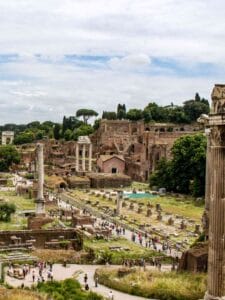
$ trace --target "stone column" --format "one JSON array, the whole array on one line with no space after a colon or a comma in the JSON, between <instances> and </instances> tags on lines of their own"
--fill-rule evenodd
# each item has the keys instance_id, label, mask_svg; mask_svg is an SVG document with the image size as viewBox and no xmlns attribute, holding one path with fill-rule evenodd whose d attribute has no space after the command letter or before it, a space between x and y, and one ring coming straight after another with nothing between
<instances>
[{"instance_id":1,"label":"stone column","mask_svg":"<svg viewBox=\"0 0 225 300\"><path fill-rule=\"evenodd\" d=\"M122 201L123 197L123 191L117 191L117 204L116 213L119 217L120 216L121 210Z\"/></svg>"},{"instance_id":2,"label":"stone column","mask_svg":"<svg viewBox=\"0 0 225 300\"><path fill-rule=\"evenodd\" d=\"M79 145L77 142L76 147L76 171L79 172Z\"/></svg>"},{"instance_id":3,"label":"stone column","mask_svg":"<svg viewBox=\"0 0 225 300\"><path fill-rule=\"evenodd\" d=\"M209 170L207 166L208 177L206 182L209 183L209 192L206 185L206 192L210 194L208 206L209 206L209 241L208 264L208 279L207 292L204 299L207 300L225 300L225 223L225 120L224 116L225 110L225 85L215 85L212 94L212 109L209 117L210 135L210 146L208 154L209 156Z\"/></svg>"},{"instance_id":4,"label":"stone column","mask_svg":"<svg viewBox=\"0 0 225 300\"><path fill-rule=\"evenodd\" d=\"M202 218L202 223L204 232L206 237L208 237L209 227L209 214L210 196L210 185L211 177L210 179L211 169L211 163L212 159L211 156L210 137L210 129L206 127L205 132L207 139L207 146L206 165L206 169L205 188L205 207L204 212Z\"/></svg>"},{"instance_id":5,"label":"stone column","mask_svg":"<svg viewBox=\"0 0 225 300\"><path fill-rule=\"evenodd\" d=\"M92 144L90 144L89 147L89 172L93 171L92 170Z\"/></svg>"},{"instance_id":6,"label":"stone column","mask_svg":"<svg viewBox=\"0 0 225 300\"><path fill-rule=\"evenodd\" d=\"M85 161L86 155L86 148L85 144L83 144L82 153L82 169L85 173L86 167Z\"/></svg>"},{"instance_id":7,"label":"stone column","mask_svg":"<svg viewBox=\"0 0 225 300\"><path fill-rule=\"evenodd\" d=\"M36 202L36 214L43 214L45 213L44 202L44 165L43 148L43 144L37 144L37 162L38 180L38 192Z\"/></svg>"},{"instance_id":8,"label":"stone column","mask_svg":"<svg viewBox=\"0 0 225 300\"><path fill-rule=\"evenodd\" d=\"M208 294L205 299L219 299L223 299L219 297L225 296L225 276L223 268L224 260L224 224L225 224L224 220L225 216L224 212L225 206L225 198L224 200L225 192L224 184L225 176L224 162L225 156L225 147L215 146L211 146L211 158L214 165L213 170L210 177L211 181L210 190L210 209L209 216L210 220L209 229L209 242L208 265Z\"/></svg>"}]
</instances>

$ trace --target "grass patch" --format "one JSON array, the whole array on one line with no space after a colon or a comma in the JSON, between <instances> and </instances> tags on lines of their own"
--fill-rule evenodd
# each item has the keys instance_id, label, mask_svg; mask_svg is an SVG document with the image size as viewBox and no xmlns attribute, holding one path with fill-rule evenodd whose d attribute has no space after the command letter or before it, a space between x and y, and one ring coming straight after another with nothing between
<instances>
[{"instance_id":1,"label":"grass patch","mask_svg":"<svg viewBox=\"0 0 225 300\"><path fill-rule=\"evenodd\" d=\"M103 300L103 297L93 292L86 292L81 289L81 285L76 281L73 279L66 279L66 280L58 282L56 281L43 283L39 283L36 288L39 292L47 294L51 299L62 300L66 299L77 300Z\"/></svg>"},{"instance_id":2,"label":"grass patch","mask_svg":"<svg viewBox=\"0 0 225 300\"><path fill-rule=\"evenodd\" d=\"M184 273L168 272L146 271L141 271L137 269L127 269L127 270L102 268L96 271L99 278L99 282L111 288L130 294L144 297L157 299L164 300L197 300L203 298L206 288L206 274L196 274Z\"/></svg>"},{"instance_id":3,"label":"grass patch","mask_svg":"<svg viewBox=\"0 0 225 300\"><path fill-rule=\"evenodd\" d=\"M34 292L26 290L16 289L12 289L0 288L0 300L47 300L47 297L41 295L36 292Z\"/></svg>"},{"instance_id":4,"label":"grass patch","mask_svg":"<svg viewBox=\"0 0 225 300\"><path fill-rule=\"evenodd\" d=\"M121 237L116 237L109 240L100 239L102 240L90 239L84 239L84 248L88 253L91 250L94 254L94 258L96 263L105 263L107 262L113 264L122 264L126 260L135 260L144 259L148 261L153 257L159 256L160 257L164 256L164 254L156 252L156 251L148 249L141 247L126 239ZM122 247L118 250L111 250L110 247ZM169 259L165 257L165 261Z\"/></svg>"},{"instance_id":5,"label":"grass patch","mask_svg":"<svg viewBox=\"0 0 225 300\"><path fill-rule=\"evenodd\" d=\"M23 211L24 210L33 210L35 207L34 199L29 199L21 196L17 196L15 192L13 191L0 191L0 199L2 199L6 202L15 204L17 210Z\"/></svg>"},{"instance_id":6,"label":"grass patch","mask_svg":"<svg viewBox=\"0 0 225 300\"><path fill-rule=\"evenodd\" d=\"M25 198L21 196L17 196L15 192L13 191L1 191L0 194L0 198L3 204L5 202L9 204L14 204L16 208L16 213L12 214L11 217L11 221L9 222L0 222L0 230L18 230L25 229L27 226L27 218L19 214L21 212L25 210L34 210L35 206L34 200L32 199Z\"/></svg>"},{"instance_id":7,"label":"grass patch","mask_svg":"<svg viewBox=\"0 0 225 300\"><path fill-rule=\"evenodd\" d=\"M85 253L81 251L82 252L80 252L73 250L63 250L43 249L37 249L33 251L32 250L32 255L39 258L42 261L47 261L55 263L63 263L66 259L67 263L75 264L80 263L80 262L82 259L82 257L85 257Z\"/></svg>"}]
</instances>

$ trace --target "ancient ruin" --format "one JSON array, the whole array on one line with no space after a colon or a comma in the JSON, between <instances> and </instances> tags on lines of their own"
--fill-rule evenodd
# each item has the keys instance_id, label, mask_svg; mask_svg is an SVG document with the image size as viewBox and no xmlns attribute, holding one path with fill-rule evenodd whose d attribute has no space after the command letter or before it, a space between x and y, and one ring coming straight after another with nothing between
<instances>
[{"instance_id":1,"label":"ancient ruin","mask_svg":"<svg viewBox=\"0 0 225 300\"><path fill-rule=\"evenodd\" d=\"M209 117L209 123L210 131L208 153L207 151L209 165L208 172L208 183L210 186L208 187L210 196L209 199L209 243L208 266L208 290L205 296L205 300L225 299L225 250L224 243L225 225L224 221L225 217L225 203L224 199L225 189L225 165L224 161L225 157L225 123L224 119L225 93L225 85L216 84L212 92L212 110Z\"/></svg>"},{"instance_id":2,"label":"ancient ruin","mask_svg":"<svg viewBox=\"0 0 225 300\"><path fill-rule=\"evenodd\" d=\"M3 131L2 134L2 145L12 144L14 140L14 132L12 131Z\"/></svg>"}]
</instances>

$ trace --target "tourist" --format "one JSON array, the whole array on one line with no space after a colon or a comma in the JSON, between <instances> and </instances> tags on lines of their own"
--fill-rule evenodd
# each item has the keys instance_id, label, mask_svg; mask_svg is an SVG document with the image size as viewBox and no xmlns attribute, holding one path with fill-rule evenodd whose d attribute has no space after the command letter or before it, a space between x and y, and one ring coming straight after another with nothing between
<instances>
[{"instance_id":1,"label":"tourist","mask_svg":"<svg viewBox=\"0 0 225 300\"><path fill-rule=\"evenodd\" d=\"M114 300L114 297L112 291L110 291L108 295L108 299L110 300Z\"/></svg>"},{"instance_id":2,"label":"tourist","mask_svg":"<svg viewBox=\"0 0 225 300\"><path fill-rule=\"evenodd\" d=\"M95 286L97 289L98 285L98 276L95 276Z\"/></svg>"},{"instance_id":3,"label":"tourist","mask_svg":"<svg viewBox=\"0 0 225 300\"><path fill-rule=\"evenodd\" d=\"M84 282L87 283L88 277L86 273L84 276Z\"/></svg>"},{"instance_id":4,"label":"tourist","mask_svg":"<svg viewBox=\"0 0 225 300\"><path fill-rule=\"evenodd\" d=\"M33 270L32 275L32 279L34 283L35 280L35 271Z\"/></svg>"},{"instance_id":5,"label":"tourist","mask_svg":"<svg viewBox=\"0 0 225 300\"><path fill-rule=\"evenodd\" d=\"M89 290L89 286L86 282L85 284L85 290L88 291Z\"/></svg>"}]
</instances>

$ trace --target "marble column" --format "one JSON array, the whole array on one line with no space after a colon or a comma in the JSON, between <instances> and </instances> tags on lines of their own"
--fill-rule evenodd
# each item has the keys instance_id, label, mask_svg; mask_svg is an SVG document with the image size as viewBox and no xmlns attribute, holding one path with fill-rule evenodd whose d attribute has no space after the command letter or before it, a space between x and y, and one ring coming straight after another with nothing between
<instances>
[{"instance_id":1,"label":"marble column","mask_svg":"<svg viewBox=\"0 0 225 300\"><path fill-rule=\"evenodd\" d=\"M86 156L86 146L87 145L83 144L82 153L82 171L84 171L85 173L86 168L86 164L85 160Z\"/></svg>"},{"instance_id":2,"label":"marble column","mask_svg":"<svg viewBox=\"0 0 225 300\"><path fill-rule=\"evenodd\" d=\"M211 156L210 137L210 129L208 128L205 129L205 134L207 139L207 143L206 168L205 188L205 207L204 212L202 218L202 222L203 228L206 238L208 238L209 226L209 215L210 197L210 184L211 180L210 176L211 172Z\"/></svg>"},{"instance_id":3,"label":"marble column","mask_svg":"<svg viewBox=\"0 0 225 300\"><path fill-rule=\"evenodd\" d=\"M225 170L224 166L225 152L225 147L215 146L211 146L211 159L213 163L213 170L210 177L211 181L210 188L210 202L209 217L210 221L209 228L209 243L208 266L208 291L205 299L209 300L220 299L225 299L221 297L225 296L225 275L224 264L225 254L224 241L225 213L224 215L225 207L225 184L224 186L225 178Z\"/></svg>"},{"instance_id":4,"label":"marble column","mask_svg":"<svg viewBox=\"0 0 225 300\"><path fill-rule=\"evenodd\" d=\"M212 94L212 108L209 117L210 136L209 137L209 170L207 166L207 177L208 175L207 181L209 184L209 192L206 185L206 192L210 195L208 204L209 210L209 241L208 264L208 273L207 290L204 300L225 300L225 120L224 116L225 110L225 85L217 84L214 88Z\"/></svg>"},{"instance_id":5,"label":"marble column","mask_svg":"<svg viewBox=\"0 0 225 300\"><path fill-rule=\"evenodd\" d=\"M76 171L79 172L79 145L77 142L76 147Z\"/></svg>"},{"instance_id":6,"label":"marble column","mask_svg":"<svg viewBox=\"0 0 225 300\"><path fill-rule=\"evenodd\" d=\"M92 170L92 144L90 144L89 147L89 172L93 171Z\"/></svg>"},{"instance_id":7,"label":"marble column","mask_svg":"<svg viewBox=\"0 0 225 300\"><path fill-rule=\"evenodd\" d=\"M117 191L117 204L116 213L119 217L120 216L122 203L123 195L123 191Z\"/></svg>"},{"instance_id":8,"label":"marble column","mask_svg":"<svg viewBox=\"0 0 225 300\"><path fill-rule=\"evenodd\" d=\"M36 202L36 214L43 214L45 213L44 200L44 163L43 148L43 144L37 144L37 162L38 180L38 192Z\"/></svg>"}]
</instances>

